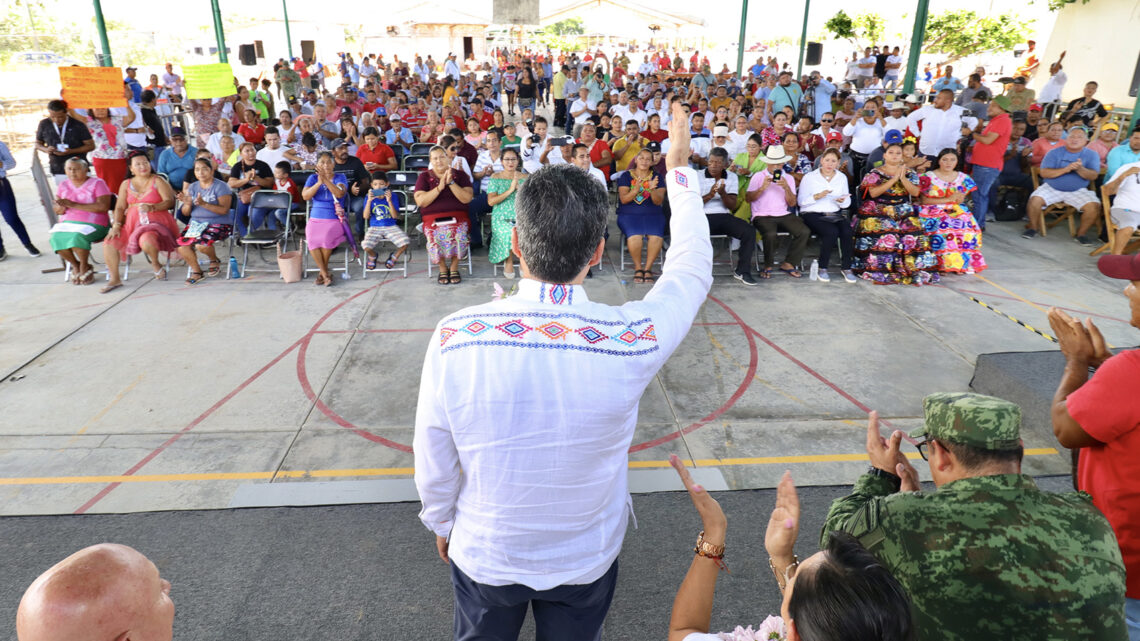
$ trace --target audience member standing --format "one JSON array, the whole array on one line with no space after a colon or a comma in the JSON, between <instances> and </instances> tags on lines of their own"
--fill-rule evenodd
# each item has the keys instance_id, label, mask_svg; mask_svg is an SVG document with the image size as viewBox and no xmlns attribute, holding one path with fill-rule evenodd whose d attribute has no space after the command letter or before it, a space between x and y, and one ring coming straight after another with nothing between
<instances>
[{"instance_id":1,"label":"audience member standing","mask_svg":"<svg viewBox=\"0 0 1140 641\"><path fill-rule=\"evenodd\" d=\"M1100 332L1090 319L1082 323L1056 307L1048 311L1050 322L1067 362L1063 376L1054 398L1052 412L1053 431L1062 447L1080 450L1076 473L1077 489L1088 493L1112 526L1123 556L1127 581L1125 605L1126 622L1131 641L1140 641L1140 457L1140 397L1134 393L1135 382L1140 379L1140 350L1125 350L1113 356ZM1130 282L1123 291L1129 302L1131 326L1140 328L1140 256L1104 256L1099 259L1098 268L1104 276Z\"/></svg>"}]
</instances>

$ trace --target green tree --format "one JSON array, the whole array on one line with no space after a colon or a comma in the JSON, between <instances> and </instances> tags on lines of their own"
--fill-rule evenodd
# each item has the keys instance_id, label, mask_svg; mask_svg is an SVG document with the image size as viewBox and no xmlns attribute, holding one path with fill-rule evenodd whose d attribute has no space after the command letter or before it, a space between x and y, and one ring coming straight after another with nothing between
<instances>
[{"instance_id":1,"label":"green tree","mask_svg":"<svg viewBox=\"0 0 1140 641\"><path fill-rule=\"evenodd\" d=\"M1051 11L1058 11L1062 9L1069 4L1074 4L1077 0L1048 0L1048 6ZM1081 4L1087 4L1090 0L1081 0Z\"/></svg>"},{"instance_id":2,"label":"green tree","mask_svg":"<svg viewBox=\"0 0 1140 641\"><path fill-rule=\"evenodd\" d=\"M871 12L864 12L851 17L845 11L841 10L831 18L824 25L826 31L839 38L846 39L859 49L880 42L885 31L885 20L881 15Z\"/></svg>"},{"instance_id":3,"label":"green tree","mask_svg":"<svg viewBox=\"0 0 1140 641\"><path fill-rule=\"evenodd\" d=\"M970 10L947 10L928 19L923 46L925 52L941 54L946 58L939 64L949 64L967 56L996 51L1008 51L1025 39L1030 31L1030 23L1021 20L1012 12L996 15L982 15Z\"/></svg>"},{"instance_id":4,"label":"green tree","mask_svg":"<svg viewBox=\"0 0 1140 641\"><path fill-rule=\"evenodd\" d=\"M554 23L545 29L547 33L560 36L575 35L585 34L586 30L582 20L576 17L562 20Z\"/></svg>"}]
</instances>

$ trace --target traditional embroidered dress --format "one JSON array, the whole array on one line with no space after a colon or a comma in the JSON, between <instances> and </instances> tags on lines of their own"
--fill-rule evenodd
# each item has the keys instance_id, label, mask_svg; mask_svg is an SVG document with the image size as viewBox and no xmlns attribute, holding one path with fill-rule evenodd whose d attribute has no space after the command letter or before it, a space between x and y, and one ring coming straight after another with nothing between
<instances>
[{"instance_id":1,"label":"traditional embroidered dress","mask_svg":"<svg viewBox=\"0 0 1140 641\"><path fill-rule=\"evenodd\" d=\"M981 252L982 234L973 215L964 205L955 203L924 205L919 209L923 226L930 239L931 249L937 257L939 271L945 273L975 273L986 269L986 264ZM933 172L927 172L920 177L920 186L923 196L935 198L946 198L958 194L967 194L976 190L977 186L969 175L959 171L953 182L946 183Z\"/></svg>"},{"instance_id":2,"label":"traditional embroidered dress","mask_svg":"<svg viewBox=\"0 0 1140 641\"><path fill-rule=\"evenodd\" d=\"M517 295L460 311L442 320L432 336L424 363L414 437L415 480L423 506L419 518L437 535L450 537L450 561L473 581L488 585L521 584L540 591L561 585L591 583L604 575L617 557L631 512L626 467L643 391L687 333L711 286L711 245L696 173L687 167L670 171L665 179L672 208L672 246L662 274L643 300L615 306L592 302L583 287L521 280Z\"/></svg>"},{"instance_id":3,"label":"traditional embroidered dress","mask_svg":"<svg viewBox=\"0 0 1140 641\"><path fill-rule=\"evenodd\" d=\"M860 188L864 194L864 199L855 221L855 258L853 269L865 279L877 284L906 284L921 285L938 281L937 260L930 248L930 241L904 187L898 182L885 192L874 198L869 195L869 189L889 180L883 168L877 166L865 175ZM914 171L907 170L906 179L918 185L918 178Z\"/></svg>"}]
</instances>

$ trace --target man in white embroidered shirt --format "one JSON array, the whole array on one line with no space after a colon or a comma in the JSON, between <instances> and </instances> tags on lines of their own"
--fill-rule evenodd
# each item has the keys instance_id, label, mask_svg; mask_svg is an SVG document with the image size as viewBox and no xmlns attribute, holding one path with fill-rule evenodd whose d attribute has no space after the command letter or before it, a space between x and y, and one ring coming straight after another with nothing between
<instances>
[{"instance_id":1,"label":"man in white embroidered shirt","mask_svg":"<svg viewBox=\"0 0 1140 641\"><path fill-rule=\"evenodd\" d=\"M672 211L672 245L661 275L644 299L616 307L591 302L581 286L591 265L598 265L604 250L603 234L610 207L604 190L595 179L571 165L547 166L530 176L517 195L512 251L518 256L523 279L515 296L459 311L439 322L425 357L415 427L415 482L422 501L421 520L435 534L439 556L450 564L455 596L454 639L516 640L528 607L533 607L538 638L547 641L597 641L615 589L618 555L632 511L627 482L628 449L634 436L640 395L687 333L711 286L711 245L696 173L687 166L690 133L680 104L674 101L670 137L676 143L667 158L667 185ZM441 381L466 381L461 387Z\"/></svg>"}]
</instances>

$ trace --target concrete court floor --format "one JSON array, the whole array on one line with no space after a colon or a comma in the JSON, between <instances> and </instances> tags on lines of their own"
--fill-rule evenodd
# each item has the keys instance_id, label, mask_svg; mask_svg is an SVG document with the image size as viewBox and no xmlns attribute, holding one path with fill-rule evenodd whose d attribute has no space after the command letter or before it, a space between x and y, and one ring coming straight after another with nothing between
<instances>
[{"instance_id":1,"label":"concrete court floor","mask_svg":"<svg viewBox=\"0 0 1140 641\"><path fill-rule=\"evenodd\" d=\"M11 256L0 268L0 515L224 508L243 484L407 478L412 472L411 439L422 354L436 320L455 309L489 300L494 282L485 252L475 256L475 275L459 286L439 287L425 277L425 250L416 247L409 278L356 275L330 289L281 282L274 274L258 274L239 282L216 278L189 288L176 268L168 282L155 282L141 260L123 289L101 296L97 286L75 287L39 270L57 265L54 256L29 259L6 227L2 230ZM801 485L849 484L866 464L861 451L867 410L876 408L890 424L908 429L920 423L922 396L935 391L967 390L978 353L1056 349L1052 343L973 301L970 295L1047 332L1044 309L1053 304L1093 316L1112 345L1136 344L1120 285L1095 273L1094 260L1059 227L1045 239L1022 241L1020 223L993 224L985 242L989 270L977 276L948 276L940 286L919 288L797 281L782 275L751 289L720 275L689 336L644 394L630 468L661 468L672 453L718 468L731 489L772 487L787 467ZM630 273L614 273L619 247L614 240L602 271L585 285L592 299L616 304L643 296L649 286L627 283ZM1048 425L1026 425L1027 472L1063 475L1070 467L1055 447ZM40 249L48 249L47 226L26 174L12 176L23 215Z\"/></svg>"}]
</instances>

